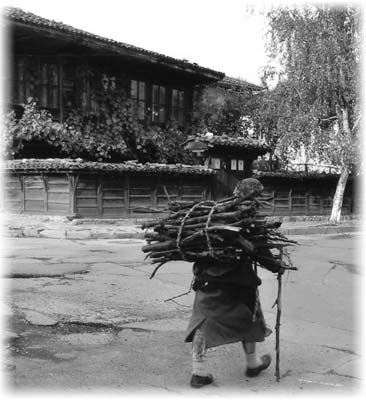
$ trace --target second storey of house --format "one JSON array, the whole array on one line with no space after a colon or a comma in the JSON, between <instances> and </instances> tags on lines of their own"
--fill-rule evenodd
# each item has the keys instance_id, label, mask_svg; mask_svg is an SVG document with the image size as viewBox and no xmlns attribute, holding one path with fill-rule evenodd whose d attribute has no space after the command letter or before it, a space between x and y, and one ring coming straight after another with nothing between
<instances>
[{"instance_id":1,"label":"second storey of house","mask_svg":"<svg viewBox=\"0 0 366 400\"><path fill-rule=\"evenodd\" d=\"M162 125L169 121L174 121L184 128L189 121L192 110L193 91L195 86L209 84L221 80L225 74L185 61L95 35L64 24L43 18L16 8L9 7L4 9L4 19L7 29L7 55L8 64L6 81L9 82L7 101L10 106L21 112L22 106L29 98L33 98L41 108L47 109L57 121L64 122L70 111L92 111L96 106L98 90L124 94L131 99L139 121L145 124L157 124Z\"/></svg>"}]
</instances>

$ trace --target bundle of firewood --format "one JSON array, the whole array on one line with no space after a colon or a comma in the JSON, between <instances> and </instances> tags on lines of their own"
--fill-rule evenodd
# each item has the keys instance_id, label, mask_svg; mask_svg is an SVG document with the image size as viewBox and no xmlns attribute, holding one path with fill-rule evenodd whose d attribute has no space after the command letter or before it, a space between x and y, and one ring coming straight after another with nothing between
<instances>
[{"instance_id":1,"label":"bundle of firewood","mask_svg":"<svg viewBox=\"0 0 366 400\"><path fill-rule=\"evenodd\" d=\"M145 222L142 226L145 230L145 238L148 244L141 249L154 264L158 264L151 277L153 277L158 269L168 261L177 260L183 260L191 262L200 261L212 261L226 263L249 260L273 272L280 272L287 269L296 269L289 261L285 261L283 255L284 247L295 244L277 230L282 223L278 221L272 222L259 210L269 205L268 200L260 196L264 186L254 179L245 179L242 188L238 185L232 197L217 201L208 200L199 202L175 201L170 201L166 217Z\"/></svg>"}]
</instances>

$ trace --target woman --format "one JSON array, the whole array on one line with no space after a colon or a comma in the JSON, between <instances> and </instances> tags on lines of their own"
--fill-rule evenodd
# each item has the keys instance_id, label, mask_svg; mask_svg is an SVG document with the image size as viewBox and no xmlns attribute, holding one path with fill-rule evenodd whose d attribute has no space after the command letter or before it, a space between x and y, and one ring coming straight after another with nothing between
<instances>
[{"instance_id":1,"label":"woman","mask_svg":"<svg viewBox=\"0 0 366 400\"><path fill-rule=\"evenodd\" d=\"M271 359L270 355L265 355L259 359L256 352L256 343L264 340L272 331L266 327L258 296L258 286L262 283L254 270L253 263L247 259L232 263L223 263L218 261L204 262L195 262L193 266L195 297L192 316L187 331L185 342L192 342L192 370L191 386L198 388L213 382L213 376L207 372L205 357L206 349L225 344L242 341L247 360L246 376L251 377L256 376L270 365ZM233 193L245 196L251 191L256 192L264 187L255 179L247 179L240 182Z\"/></svg>"}]
</instances>

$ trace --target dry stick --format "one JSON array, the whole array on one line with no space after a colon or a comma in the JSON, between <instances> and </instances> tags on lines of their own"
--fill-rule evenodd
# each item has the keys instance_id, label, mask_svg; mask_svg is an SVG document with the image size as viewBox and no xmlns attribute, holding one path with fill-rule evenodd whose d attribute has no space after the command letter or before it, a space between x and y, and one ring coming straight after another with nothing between
<instances>
[{"instance_id":1,"label":"dry stick","mask_svg":"<svg viewBox=\"0 0 366 400\"><path fill-rule=\"evenodd\" d=\"M150 277L151 280L155 275L159 268L167 262L165 261L164 261L160 263L154 270Z\"/></svg>"},{"instance_id":2,"label":"dry stick","mask_svg":"<svg viewBox=\"0 0 366 400\"><path fill-rule=\"evenodd\" d=\"M169 194L165 185L163 185L163 189L167 198L169 203L171 202L171 198L170 198Z\"/></svg>"},{"instance_id":3,"label":"dry stick","mask_svg":"<svg viewBox=\"0 0 366 400\"><path fill-rule=\"evenodd\" d=\"M190 286L188 291L176 296L169 298L163 301L165 302L172 301L185 295L189 294L192 290L194 282L194 279L192 279Z\"/></svg>"}]
</instances>

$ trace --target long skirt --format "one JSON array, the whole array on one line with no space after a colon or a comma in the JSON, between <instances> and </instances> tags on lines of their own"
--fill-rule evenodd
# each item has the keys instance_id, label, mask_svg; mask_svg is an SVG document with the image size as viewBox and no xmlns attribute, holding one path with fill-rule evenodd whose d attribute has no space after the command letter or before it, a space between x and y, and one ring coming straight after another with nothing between
<instances>
[{"instance_id":1,"label":"long skirt","mask_svg":"<svg viewBox=\"0 0 366 400\"><path fill-rule=\"evenodd\" d=\"M204 333L206 346L208 348L230 343L242 341L251 342L259 342L264 341L265 337L269 335L271 331L266 325L260 303L256 296L256 289L251 287L246 288L240 287L215 287L208 290L200 290L196 291L192 316L186 332L185 342L191 342L195 331L198 327Z\"/></svg>"}]
</instances>

